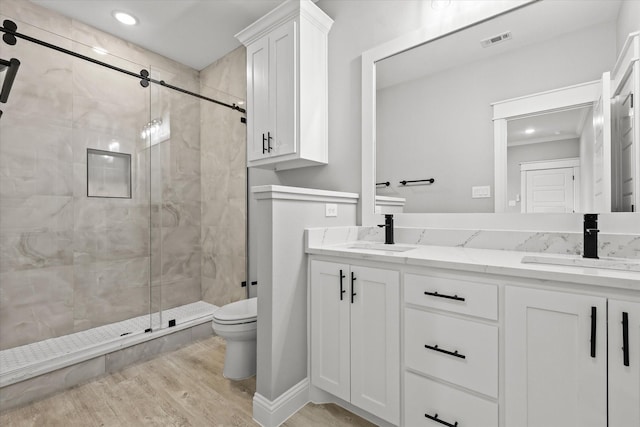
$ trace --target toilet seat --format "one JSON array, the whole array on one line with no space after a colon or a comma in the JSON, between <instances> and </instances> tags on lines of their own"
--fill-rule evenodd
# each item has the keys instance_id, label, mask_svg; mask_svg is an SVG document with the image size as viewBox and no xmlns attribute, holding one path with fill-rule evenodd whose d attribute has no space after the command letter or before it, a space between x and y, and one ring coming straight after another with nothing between
<instances>
[{"instance_id":1,"label":"toilet seat","mask_svg":"<svg viewBox=\"0 0 640 427\"><path fill-rule=\"evenodd\" d=\"M252 298L238 301L225 305L216 311L213 316L213 321L218 324L240 324L256 322L257 320L257 298Z\"/></svg>"}]
</instances>

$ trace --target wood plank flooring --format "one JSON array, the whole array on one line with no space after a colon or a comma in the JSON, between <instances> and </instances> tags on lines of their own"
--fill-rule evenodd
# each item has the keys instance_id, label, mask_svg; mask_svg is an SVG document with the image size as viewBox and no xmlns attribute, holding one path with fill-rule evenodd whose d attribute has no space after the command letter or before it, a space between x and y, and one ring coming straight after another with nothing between
<instances>
[{"instance_id":1,"label":"wood plank flooring","mask_svg":"<svg viewBox=\"0 0 640 427\"><path fill-rule=\"evenodd\" d=\"M17 426L85 427L100 426L189 426L240 427L257 425L252 419L252 398L255 391L255 377L242 381L230 381L223 378L222 374L225 346L224 340L219 337L212 337L151 360L73 388L32 404L0 413L0 427ZM334 404L320 405L309 404L282 425L289 427L330 426L342 427L353 426L365 427L374 425Z\"/></svg>"}]
</instances>

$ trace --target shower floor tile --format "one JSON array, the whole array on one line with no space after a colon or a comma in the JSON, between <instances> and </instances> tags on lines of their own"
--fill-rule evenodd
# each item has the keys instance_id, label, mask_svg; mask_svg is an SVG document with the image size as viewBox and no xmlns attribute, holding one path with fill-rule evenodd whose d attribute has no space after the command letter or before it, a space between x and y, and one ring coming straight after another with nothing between
<instances>
[{"instance_id":1,"label":"shower floor tile","mask_svg":"<svg viewBox=\"0 0 640 427\"><path fill-rule=\"evenodd\" d=\"M199 301L192 303L166 310L161 313L154 313L98 327L13 348L0 351L0 374L5 375L14 371L60 358L101 345L119 340L123 336L128 336L136 334L142 334L151 324L154 330L160 327L167 328L169 320L175 319L177 325L211 315L219 308L203 301Z\"/></svg>"}]
</instances>

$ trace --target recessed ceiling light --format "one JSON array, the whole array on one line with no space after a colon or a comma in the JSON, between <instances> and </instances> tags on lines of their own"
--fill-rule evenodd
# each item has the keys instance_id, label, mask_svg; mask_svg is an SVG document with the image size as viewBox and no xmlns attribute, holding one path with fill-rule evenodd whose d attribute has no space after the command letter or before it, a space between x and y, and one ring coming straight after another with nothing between
<instances>
[{"instance_id":1,"label":"recessed ceiling light","mask_svg":"<svg viewBox=\"0 0 640 427\"><path fill-rule=\"evenodd\" d=\"M526 134L533 134L535 131L535 129L531 128L527 128L525 131Z\"/></svg>"},{"instance_id":2,"label":"recessed ceiling light","mask_svg":"<svg viewBox=\"0 0 640 427\"><path fill-rule=\"evenodd\" d=\"M111 14L113 14L114 18L123 24L128 25L136 25L138 21L135 17L130 14L123 12L119 11L115 11Z\"/></svg>"}]
</instances>

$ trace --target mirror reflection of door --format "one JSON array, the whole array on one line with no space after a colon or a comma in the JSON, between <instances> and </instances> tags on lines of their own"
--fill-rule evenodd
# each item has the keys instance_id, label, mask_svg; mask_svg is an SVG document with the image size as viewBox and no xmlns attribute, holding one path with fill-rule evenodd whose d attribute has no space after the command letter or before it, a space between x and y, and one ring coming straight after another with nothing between
<instances>
[{"instance_id":1,"label":"mirror reflection of door","mask_svg":"<svg viewBox=\"0 0 640 427\"><path fill-rule=\"evenodd\" d=\"M580 212L584 207L578 202L587 197L591 191L588 179L581 179L581 175L591 174L593 170L593 149L595 141L593 126L593 109L589 104L556 111L539 113L521 118L507 120L507 212L537 213Z\"/></svg>"},{"instance_id":2,"label":"mirror reflection of door","mask_svg":"<svg viewBox=\"0 0 640 427\"><path fill-rule=\"evenodd\" d=\"M612 141L612 161L614 178L612 192L613 211L624 212L635 212L637 204L635 190L637 184L634 179L637 166L635 161L636 157L637 143L634 139L634 123L632 79L628 77L619 94L613 100L613 117L615 137Z\"/></svg>"},{"instance_id":3,"label":"mirror reflection of door","mask_svg":"<svg viewBox=\"0 0 640 427\"><path fill-rule=\"evenodd\" d=\"M594 103L593 120L593 127L595 135L595 141L593 154L594 158L592 175L593 187L593 194L587 204L586 212L597 212L602 213L611 211L612 189L611 130L611 106L610 73L603 73L603 77L599 86L598 97Z\"/></svg>"},{"instance_id":4,"label":"mirror reflection of door","mask_svg":"<svg viewBox=\"0 0 640 427\"><path fill-rule=\"evenodd\" d=\"M577 158L536 162L521 163L521 191L523 195L522 208L522 213L572 213L580 210L579 196L580 192L580 160Z\"/></svg>"}]
</instances>

